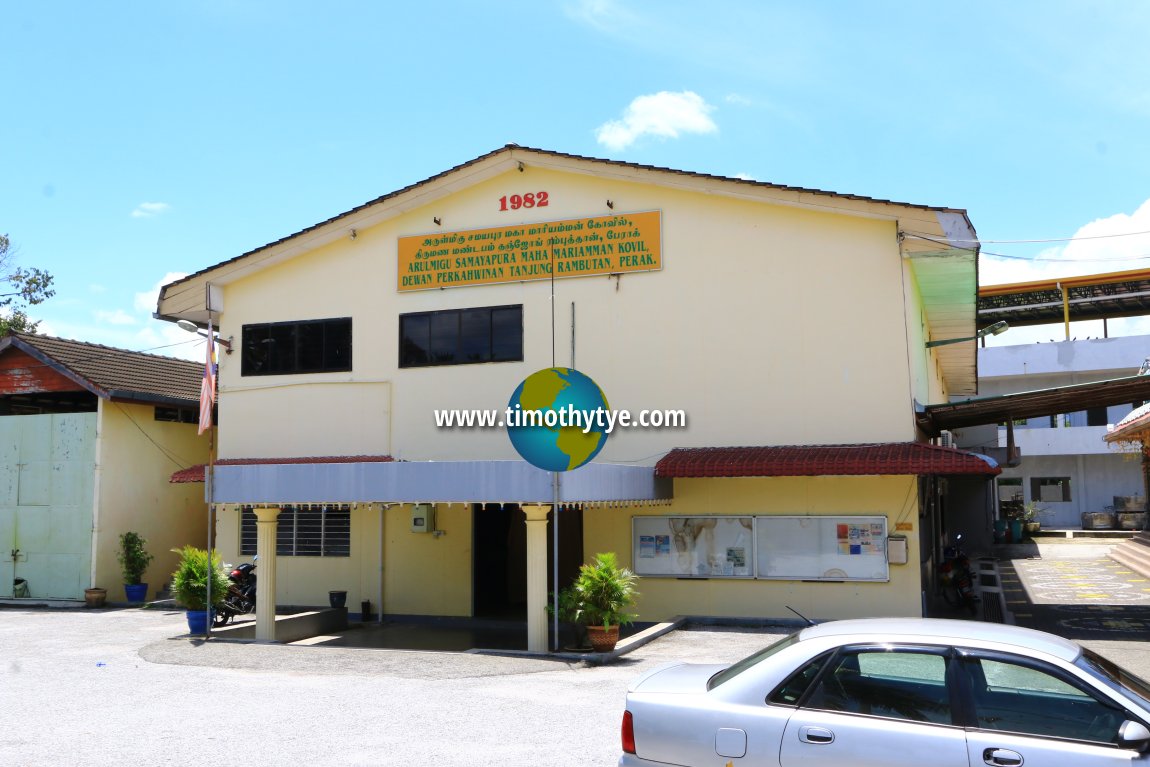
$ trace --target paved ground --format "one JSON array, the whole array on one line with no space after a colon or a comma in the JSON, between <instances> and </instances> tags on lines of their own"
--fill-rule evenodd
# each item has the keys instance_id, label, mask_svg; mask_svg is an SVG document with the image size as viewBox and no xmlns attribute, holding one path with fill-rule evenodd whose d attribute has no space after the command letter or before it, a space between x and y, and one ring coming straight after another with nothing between
<instances>
[{"instance_id":1,"label":"paved ground","mask_svg":"<svg viewBox=\"0 0 1150 767\"><path fill-rule=\"evenodd\" d=\"M143 764L326 765L430 764L439 765L613 765L617 762L619 726L626 684L644 670L674 658L729 663L771 642L779 634L751 631L680 631L641 648L617 665L594 667L545 660L387 650L239 644L168 638L185 631L184 614L139 609L106 611L2 609L0 621L0 766Z\"/></svg>"},{"instance_id":2,"label":"paved ground","mask_svg":"<svg viewBox=\"0 0 1150 767\"><path fill-rule=\"evenodd\" d=\"M183 612L131 609L94 611L0 608L0 764L4 766L227 763L246 766L296 764L322 765L399 764L474 765L614 765L618 754L618 729L626 685L639 673L665 661L685 658L702 662L731 662L771 642L787 630L680 630L641 648L616 665L593 667L551 660L361 648L260 645L171 639L187 630ZM1043 545L1040 558L1000 562L1002 586L1016 622L1074 637L1150 680L1150 584L1105 557L1105 547Z\"/></svg>"}]
</instances>

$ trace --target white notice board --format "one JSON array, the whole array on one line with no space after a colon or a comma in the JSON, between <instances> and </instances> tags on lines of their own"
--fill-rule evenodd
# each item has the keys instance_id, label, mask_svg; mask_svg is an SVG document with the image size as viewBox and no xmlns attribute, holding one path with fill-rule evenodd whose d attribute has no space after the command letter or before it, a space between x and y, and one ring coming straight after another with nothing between
<instances>
[{"instance_id":1,"label":"white notice board","mask_svg":"<svg viewBox=\"0 0 1150 767\"><path fill-rule=\"evenodd\" d=\"M634 571L641 576L653 577L736 578L753 578L754 556L754 519L749 516L705 516L695 517L673 516L635 516L633 520L633 555Z\"/></svg>"},{"instance_id":2,"label":"white notice board","mask_svg":"<svg viewBox=\"0 0 1150 767\"><path fill-rule=\"evenodd\" d=\"M886 549L887 521L884 516L860 516L760 516L755 518L756 538L756 577L770 579L846 581L890 581Z\"/></svg>"}]
</instances>

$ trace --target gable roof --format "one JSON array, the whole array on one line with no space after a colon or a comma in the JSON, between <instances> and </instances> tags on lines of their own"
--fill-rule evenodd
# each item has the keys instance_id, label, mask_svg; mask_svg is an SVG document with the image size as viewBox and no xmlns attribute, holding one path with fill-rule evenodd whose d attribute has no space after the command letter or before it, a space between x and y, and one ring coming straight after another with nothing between
<instances>
[{"instance_id":1,"label":"gable roof","mask_svg":"<svg viewBox=\"0 0 1150 767\"><path fill-rule=\"evenodd\" d=\"M977 313L977 257L980 245L965 210L899 202L867 197L569 154L509 144L504 147L377 198L273 242L194 273L162 287L154 317L172 321L185 319L206 327L208 315L205 298L207 285L223 286L406 213L433 204L453 194L500 175L535 168L594 176L608 182L644 183L714 196L896 222L900 253L908 261L922 298L927 324L933 339L969 338L975 336ZM941 346L933 350L951 395L974 394L977 390L977 357L974 343Z\"/></svg>"},{"instance_id":2,"label":"gable roof","mask_svg":"<svg viewBox=\"0 0 1150 767\"><path fill-rule=\"evenodd\" d=\"M0 356L10 348L20 350L102 398L181 406L198 405L200 388L204 367L199 363L83 342L46 336L18 333L11 333L0 340Z\"/></svg>"}]
</instances>

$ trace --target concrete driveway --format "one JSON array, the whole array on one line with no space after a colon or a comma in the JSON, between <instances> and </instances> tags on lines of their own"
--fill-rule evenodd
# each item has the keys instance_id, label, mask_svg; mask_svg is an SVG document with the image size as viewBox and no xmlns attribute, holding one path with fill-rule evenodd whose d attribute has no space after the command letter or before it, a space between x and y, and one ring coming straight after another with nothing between
<instances>
[{"instance_id":1,"label":"concrete driveway","mask_svg":"<svg viewBox=\"0 0 1150 767\"><path fill-rule=\"evenodd\" d=\"M357 765L404 764L465 765L614 765L619 755L618 734L626 686L639 672L671 659L730 663L782 635L752 630L677 631L637 650L615 665L594 667L544 660L447 653L244 644L169 639L187 630L183 613L134 609L97 611L0 609L0 765L110 765L114 764Z\"/></svg>"}]
</instances>

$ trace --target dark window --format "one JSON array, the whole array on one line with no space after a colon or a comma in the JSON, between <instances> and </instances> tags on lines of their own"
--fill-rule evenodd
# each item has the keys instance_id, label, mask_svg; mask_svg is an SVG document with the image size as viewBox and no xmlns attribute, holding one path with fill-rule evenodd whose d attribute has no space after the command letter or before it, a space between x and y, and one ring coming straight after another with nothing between
<instances>
[{"instance_id":1,"label":"dark window","mask_svg":"<svg viewBox=\"0 0 1150 767\"><path fill-rule=\"evenodd\" d=\"M154 407L154 421L185 423L190 424L198 423L198 411L194 408L166 407Z\"/></svg>"},{"instance_id":2,"label":"dark window","mask_svg":"<svg viewBox=\"0 0 1150 767\"><path fill-rule=\"evenodd\" d=\"M522 361L523 355L522 305L515 305L405 314L400 315L400 367L413 367L462 364L502 361Z\"/></svg>"},{"instance_id":3,"label":"dark window","mask_svg":"<svg viewBox=\"0 0 1150 767\"><path fill-rule=\"evenodd\" d=\"M1035 477L1030 479L1031 487L1031 499L1036 502L1068 502L1072 501L1071 490L1071 481L1069 477Z\"/></svg>"},{"instance_id":4,"label":"dark window","mask_svg":"<svg viewBox=\"0 0 1150 767\"><path fill-rule=\"evenodd\" d=\"M822 675L803 706L808 708L940 724L952 724L950 694L946 684L947 658L940 654L923 650L878 648L842 651Z\"/></svg>"},{"instance_id":5,"label":"dark window","mask_svg":"<svg viewBox=\"0 0 1150 767\"><path fill-rule=\"evenodd\" d=\"M242 375L278 375L300 373L351 371L352 320L347 318L245 325L242 329L242 354L241 369Z\"/></svg>"},{"instance_id":6,"label":"dark window","mask_svg":"<svg viewBox=\"0 0 1150 767\"><path fill-rule=\"evenodd\" d=\"M1087 409L1087 426L1104 426L1108 424L1107 407L1096 407Z\"/></svg>"},{"instance_id":7,"label":"dark window","mask_svg":"<svg viewBox=\"0 0 1150 767\"><path fill-rule=\"evenodd\" d=\"M350 556L350 508L346 505L305 505L283 507L277 519L277 556ZM251 507L242 507L241 516L240 554L249 556L257 554L257 518Z\"/></svg>"},{"instance_id":8,"label":"dark window","mask_svg":"<svg viewBox=\"0 0 1150 767\"><path fill-rule=\"evenodd\" d=\"M1067 738L1104 743L1116 743L1120 725L1126 718L1124 710L1113 703L1101 701L1054 669L1043 668L1033 661L984 658L971 658L963 663L973 696L977 726L981 729L1045 737Z\"/></svg>"}]
</instances>

